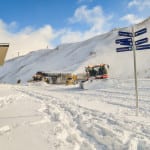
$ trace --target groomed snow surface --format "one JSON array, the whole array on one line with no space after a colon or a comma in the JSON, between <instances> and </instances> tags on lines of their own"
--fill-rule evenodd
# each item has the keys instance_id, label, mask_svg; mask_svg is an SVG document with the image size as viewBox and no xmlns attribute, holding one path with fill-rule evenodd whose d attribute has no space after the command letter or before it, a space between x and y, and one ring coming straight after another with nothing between
<instances>
[{"instance_id":1,"label":"groomed snow surface","mask_svg":"<svg viewBox=\"0 0 150 150\"><path fill-rule=\"evenodd\" d=\"M94 87L88 90L81 90L78 86L52 85L40 82L38 83L29 83L17 85L1 84L0 89L0 149L3 150L149 150L150 148L150 79L138 79L139 97L139 117L135 116L135 103L134 80L129 79L125 80L109 79L106 84L102 83L101 86Z\"/></svg>"}]
</instances>

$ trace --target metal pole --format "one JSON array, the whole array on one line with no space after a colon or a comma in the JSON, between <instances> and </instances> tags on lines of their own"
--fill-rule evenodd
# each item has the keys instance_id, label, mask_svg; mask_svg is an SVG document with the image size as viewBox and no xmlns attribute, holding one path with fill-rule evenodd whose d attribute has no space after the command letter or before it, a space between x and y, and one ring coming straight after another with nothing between
<instances>
[{"instance_id":1,"label":"metal pole","mask_svg":"<svg viewBox=\"0 0 150 150\"><path fill-rule=\"evenodd\" d=\"M133 50L134 64L134 72L135 84L135 88L136 102L136 116L138 116L139 109L138 102L138 94L137 81L137 75L136 62L136 50L135 45L134 32L134 28L132 25L132 30L133 38L132 36L133 46L132 48Z\"/></svg>"}]
</instances>

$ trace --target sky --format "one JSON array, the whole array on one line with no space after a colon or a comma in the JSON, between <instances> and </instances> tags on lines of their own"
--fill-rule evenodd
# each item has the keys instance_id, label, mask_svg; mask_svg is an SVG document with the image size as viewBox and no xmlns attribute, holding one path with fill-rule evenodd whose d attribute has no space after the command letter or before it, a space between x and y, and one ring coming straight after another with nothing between
<instances>
[{"instance_id":1,"label":"sky","mask_svg":"<svg viewBox=\"0 0 150 150\"><path fill-rule=\"evenodd\" d=\"M19 55L23 55L35 50L49 48L54 48L58 45L65 43L76 42L82 41L90 38L110 31L115 28L126 27L140 22L148 17L149 17L150 4L150 0L86 0L0 0L0 43L9 43L10 47L8 52L7 59L15 57Z\"/></svg>"}]
</instances>

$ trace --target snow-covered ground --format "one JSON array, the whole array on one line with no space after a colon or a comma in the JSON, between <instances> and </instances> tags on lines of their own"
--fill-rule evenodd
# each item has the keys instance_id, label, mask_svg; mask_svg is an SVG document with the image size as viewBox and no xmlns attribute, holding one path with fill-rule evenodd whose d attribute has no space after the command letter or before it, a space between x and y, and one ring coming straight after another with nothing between
<instances>
[{"instance_id":1,"label":"snow-covered ground","mask_svg":"<svg viewBox=\"0 0 150 150\"><path fill-rule=\"evenodd\" d=\"M110 79L106 86L99 86L99 88L87 90L81 90L78 86L52 85L41 83L34 83L19 85L15 85L1 84L0 89L0 144L0 149L5 150L71 150L69 149L78 150L149 150L150 146L150 79L141 79L138 81L139 89L139 117L135 115L134 81L130 79L126 80L122 80Z\"/></svg>"},{"instance_id":2,"label":"snow-covered ground","mask_svg":"<svg viewBox=\"0 0 150 150\"><path fill-rule=\"evenodd\" d=\"M27 55L9 60L0 68L0 150L86 150L150 150L150 67L149 65L150 51L137 51L137 64L139 100L139 116L135 116L135 104L136 104L134 87L133 72L133 52L116 53L116 48L122 46L115 44L115 40L119 38L118 31L124 31L131 32L131 27L116 29L108 33L94 37L91 39L81 42L61 45L52 50L49 49L32 52ZM37 71L54 72L62 72L83 73L86 65L93 64L99 64L104 63L110 65L109 73L110 79L104 81L96 82L88 87L88 90L81 90L78 85L74 86L56 85L41 83L27 83ZM138 40L143 38L150 37L150 17L148 19L139 24L134 26L136 31L146 27L148 32L135 39ZM20 78L21 84L15 84Z\"/></svg>"}]
</instances>

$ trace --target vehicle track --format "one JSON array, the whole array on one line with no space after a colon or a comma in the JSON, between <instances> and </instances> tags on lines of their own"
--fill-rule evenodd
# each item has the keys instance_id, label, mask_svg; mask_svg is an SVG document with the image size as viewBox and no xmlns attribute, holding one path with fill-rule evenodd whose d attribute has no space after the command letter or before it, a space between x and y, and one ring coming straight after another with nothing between
<instances>
[{"instance_id":1,"label":"vehicle track","mask_svg":"<svg viewBox=\"0 0 150 150\"><path fill-rule=\"evenodd\" d=\"M17 90L35 98L42 103L46 105L47 109L45 111L47 115L51 118L51 121L58 121L58 123L61 123L60 128L61 132L57 133L59 136L61 133L65 133L68 135L62 142L66 141L66 139L71 139L71 142L75 142L77 147L80 145L89 147L92 149L129 149L134 141L138 144L145 142L147 146L141 148L147 149L150 143L146 141L150 141L150 136L146 133L149 132L150 134L150 126L145 124L144 122L138 122L133 120L129 120L125 118L120 115L108 114L81 106L80 104L76 103L79 99L81 100L85 97L89 96L93 98L96 102L99 99L94 98L94 93L90 92L80 91L78 95L77 91L71 98L71 101L69 101L72 94L72 92L51 91L47 86L44 90L40 87L35 87L35 89L31 88L31 92L28 86L27 88L21 87L23 88L16 88ZM95 93L99 96L102 101L107 103L111 100L110 104L117 105L120 107L125 107L125 105L121 105L122 101L127 100L131 97L133 101L132 95L125 93L120 92L111 91L109 88L108 90L100 91L100 93ZM79 134L73 135L68 133L69 129L70 133L74 131ZM127 107L129 110L133 108L129 105ZM139 110L148 111L147 109L142 108ZM62 123L64 120L69 120L66 122ZM110 141L109 145L106 141ZM138 130L142 128L144 130ZM130 111L133 113L133 110ZM149 96L145 96L146 98ZM123 97L126 96L126 98ZM48 92L49 89L49 94Z\"/></svg>"}]
</instances>

